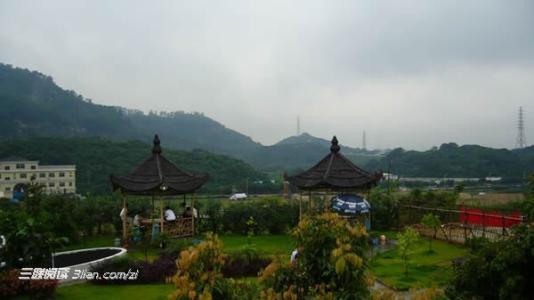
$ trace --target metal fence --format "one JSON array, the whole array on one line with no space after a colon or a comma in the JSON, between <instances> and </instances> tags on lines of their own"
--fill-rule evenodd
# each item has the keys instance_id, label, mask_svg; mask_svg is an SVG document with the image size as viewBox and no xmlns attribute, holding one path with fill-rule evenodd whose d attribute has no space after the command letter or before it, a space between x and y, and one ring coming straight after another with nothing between
<instances>
[{"instance_id":1,"label":"metal fence","mask_svg":"<svg viewBox=\"0 0 534 300\"><path fill-rule=\"evenodd\" d=\"M524 222L524 218L517 212L509 214L501 212L487 211L462 207L458 209L447 209L426 207L411 205L403 205L399 207L399 227L411 226L417 229L421 235L432 237L450 242L459 243L465 243L468 239L476 237L484 237L490 240L496 240L510 234L511 227L517 224ZM427 228L421 224L421 220L424 215L429 213L438 216L441 224L437 229Z\"/></svg>"}]
</instances>

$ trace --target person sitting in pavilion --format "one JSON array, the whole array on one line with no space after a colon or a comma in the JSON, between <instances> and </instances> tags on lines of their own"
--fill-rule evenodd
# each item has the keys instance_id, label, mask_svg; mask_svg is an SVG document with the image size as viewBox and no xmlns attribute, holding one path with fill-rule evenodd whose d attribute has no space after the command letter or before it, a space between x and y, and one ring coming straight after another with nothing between
<instances>
[{"instance_id":1,"label":"person sitting in pavilion","mask_svg":"<svg viewBox=\"0 0 534 300\"><path fill-rule=\"evenodd\" d=\"M193 209L192 211L191 207L187 206L182 215L183 218L189 218L193 217Z\"/></svg>"},{"instance_id":2,"label":"person sitting in pavilion","mask_svg":"<svg viewBox=\"0 0 534 300\"><path fill-rule=\"evenodd\" d=\"M166 206L164 214L164 220L167 221L174 221L176 220L176 216L173 210L168 206Z\"/></svg>"}]
</instances>

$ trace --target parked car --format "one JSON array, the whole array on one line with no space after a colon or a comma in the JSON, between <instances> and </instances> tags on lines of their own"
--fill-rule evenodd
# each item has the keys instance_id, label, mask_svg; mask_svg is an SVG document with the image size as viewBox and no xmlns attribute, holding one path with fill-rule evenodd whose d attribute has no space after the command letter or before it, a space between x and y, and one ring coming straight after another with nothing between
<instances>
[{"instance_id":1,"label":"parked car","mask_svg":"<svg viewBox=\"0 0 534 300\"><path fill-rule=\"evenodd\" d=\"M232 200L242 200L247 199L247 194L245 193L235 193L231 195L229 199Z\"/></svg>"}]
</instances>

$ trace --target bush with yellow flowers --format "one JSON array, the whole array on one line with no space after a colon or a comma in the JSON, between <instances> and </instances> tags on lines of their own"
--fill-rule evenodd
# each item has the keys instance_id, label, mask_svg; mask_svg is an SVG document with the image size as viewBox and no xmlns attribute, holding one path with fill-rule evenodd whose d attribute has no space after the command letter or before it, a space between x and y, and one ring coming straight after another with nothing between
<instances>
[{"instance_id":1,"label":"bush with yellow flowers","mask_svg":"<svg viewBox=\"0 0 534 300\"><path fill-rule=\"evenodd\" d=\"M352 225L335 213L325 213L318 215L313 215L305 217L292 232L292 236L295 238L299 253L296 263L292 264L278 261L271 264L262 272L260 280L266 288L260 293L263 299L336 299L366 299L370 297L369 288L372 282L366 269L367 264L364 254L367 244L367 234L364 227L360 225Z\"/></svg>"},{"instance_id":2,"label":"bush with yellow flowers","mask_svg":"<svg viewBox=\"0 0 534 300\"><path fill-rule=\"evenodd\" d=\"M219 295L225 284L224 278L222 276L221 271L225 257L222 251L222 243L215 234L208 233L205 240L195 246L181 252L177 262L177 274L172 278L177 288L169 297L169 299L183 300L184 299L196 299L203 300L220 299Z\"/></svg>"}]
</instances>

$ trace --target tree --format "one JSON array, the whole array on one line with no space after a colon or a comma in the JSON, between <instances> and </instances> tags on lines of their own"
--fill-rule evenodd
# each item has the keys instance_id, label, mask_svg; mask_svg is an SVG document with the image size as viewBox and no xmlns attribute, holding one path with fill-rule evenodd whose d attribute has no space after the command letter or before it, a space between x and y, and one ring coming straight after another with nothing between
<instances>
[{"instance_id":1,"label":"tree","mask_svg":"<svg viewBox=\"0 0 534 300\"><path fill-rule=\"evenodd\" d=\"M397 236L398 241L397 244L397 248L402 259L404 264L404 274L407 275L408 273L408 268L409 256L416 244L419 240L419 235L417 231L410 227L407 227L403 233L398 233Z\"/></svg>"},{"instance_id":2,"label":"tree","mask_svg":"<svg viewBox=\"0 0 534 300\"><path fill-rule=\"evenodd\" d=\"M470 252L466 259L453 265L454 273L451 281L446 290L446 295L451 299L532 299L532 288L534 284L534 242L534 227L527 225L518 225L512 229L512 233L508 238L495 242L480 238L469 242Z\"/></svg>"},{"instance_id":3,"label":"tree","mask_svg":"<svg viewBox=\"0 0 534 300\"><path fill-rule=\"evenodd\" d=\"M365 299L370 297L369 286L372 282L366 271L366 260L365 251L367 244L367 234L364 227L360 225L353 226L334 213L325 213L320 215L306 216L292 232L292 236L295 238L299 254L295 264L275 262L266 267L261 276L260 280L265 288L262 292L262 299L308 299Z\"/></svg>"},{"instance_id":4,"label":"tree","mask_svg":"<svg viewBox=\"0 0 534 300\"><path fill-rule=\"evenodd\" d=\"M385 190L380 187L375 187L371 192L369 199L372 208L371 211L372 217L371 215L372 228L377 229L384 230L388 230L397 225L398 215L398 202L393 195L389 189L385 191Z\"/></svg>"},{"instance_id":5,"label":"tree","mask_svg":"<svg viewBox=\"0 0 534 300\"><path fill-rule=\"evenodd\" d=\"M438 228L441 224L441 223L438 216L431 213L427 213L429 214L426 214L422 217L421 222L425 227L430 229L434 231L433 232L432 238L429 238L429 252L433 251L432 250L432 242L436 237L437 232Z\"/></svg>"}]
</instances>

